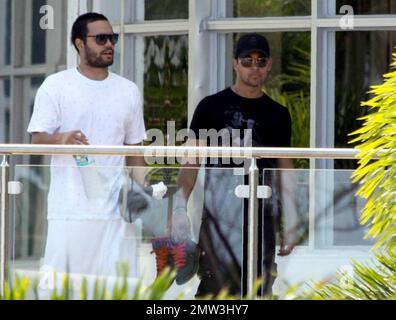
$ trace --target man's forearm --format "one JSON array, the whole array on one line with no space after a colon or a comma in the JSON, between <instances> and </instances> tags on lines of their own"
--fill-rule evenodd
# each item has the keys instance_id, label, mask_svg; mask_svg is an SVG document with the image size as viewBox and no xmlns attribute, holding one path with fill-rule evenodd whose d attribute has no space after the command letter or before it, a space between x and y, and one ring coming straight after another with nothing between
<instances>
[{"instance_id":1,"label":"man's forearm","mask_svg":"<svg viewBox=\"0 0 396 320\"><path fill-rule=\"evenodd\" d=\"M45 132L41 132L43 133L33 133L31 142L34 144L62 144L62 138L61 134L49 134Z\"/></svg>"},{"instance_id":2,"label":"man's forearm","mask_svg":"<svg viewBox=\"0 0 396 320\"><path fill-rule=\"evenodd\" d=\"M32 143L35 144L79 144L88 145L89 143L87 137L79 130L72 131L67 132L50 134L46 132L36 132L32 133Z\"/></svg>"},{"instance_id":3,"label":"man's forearm","mask_svg":"<svg viewBox=\"0 0 396 320\"><path fill-rule=\"evenodd\" d=\"M190 196L195 185L198 173L199 168L193 168L183 167L185 168L181 168L179 174L177 183L180 188L180 193L176 200L176 206L186 206L186 204Z\"/></svg>"},{"instance_id":4,"label":"man's forearm","mask_svg":"<svg viewBox=\"0 0 396 320\"><path fill-rule=\"evenodd\" d=\"M135 181L141 186L145 186L145 178L147 169L147 164L145 160L143 155L141 156L135 156L127 157L126 160L127 167L129 168L131 178Z\"/></svg>"},{"instance_id":5,"label":"man's forearm","mask_svg":"<svg viewBox=\"0 0 396 320\"><path fill-rule=\"evenodd\" d=\"M299 223L299 219L297 211L297 181L296 172L293 168L293 164L292 159L280 159L278 165L282 170L280 172L280 188L282 207L283 230L282 241L280 250L278 254L281 256L288 255L292 251L298 240L298 234L297 234Z\"/></svg>"},{"instance_id":6,"label":"man's forearm","mask_svg":"<svg viewBox=\"0 0 396 320\"><path fill-rule=\"evenodd\" d=\"M178 185L180 189L180 194L176 202L176 206L181 206L186 205L194 187L196 182L200 166L200 160L197 154L192 155L188 154L183 160L184 165L182 167L179 172L178 179ZM206 145L204 141L200 140L193 139L189 139L186 144L188 146L204 146Z\"/></svg>"}]
</instances>

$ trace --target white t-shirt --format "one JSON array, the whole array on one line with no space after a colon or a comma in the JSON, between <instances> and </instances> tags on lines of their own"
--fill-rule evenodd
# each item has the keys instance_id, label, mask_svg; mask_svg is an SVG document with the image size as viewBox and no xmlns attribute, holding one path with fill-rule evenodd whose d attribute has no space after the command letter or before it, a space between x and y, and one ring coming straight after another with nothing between
<instances>
[{"instance_id":1,"label":"white t-shirt","mask_svg":"<svg viewBox=\"0 0 396 320\"><path fill-rule=\"evenodd\" d=\"M73 68L51 75L43 82L36 95L33 113L27 131L31 133L35 132L60 133L75 130L81 130L87 137L91 145L119 145L140 143L146 136L143 115L142 98L137 86L132 82L111 72L105 80L101 81L92 80L82 75L77 69ZM77 168L73 155L55 156L51 158L51 180L48 198L48 218L71 219L119 219L118 196L124 173L125 157L119 156L91 156L96 164L90 168ZM101 191L99 198L93 198L87 195L87 188ZM91 177L95 178L87 181Z\"/></svg>"}]
</instances>

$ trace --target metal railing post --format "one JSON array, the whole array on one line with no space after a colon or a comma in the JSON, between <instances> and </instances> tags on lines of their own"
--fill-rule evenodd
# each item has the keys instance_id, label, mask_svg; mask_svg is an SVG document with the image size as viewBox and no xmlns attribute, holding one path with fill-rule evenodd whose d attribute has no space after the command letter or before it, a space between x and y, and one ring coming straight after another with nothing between
<instances>
[{"instance_id":1,"label":"metal railing post","mask_svg":"<svg viewBox=\"0 0 396 320\"><path fill-rule=\"evenodd\" d=\"M3 155L2 162L0 166L1 172L0 207L0 296L4 297L5 282L6 278L7 262L7 245L8 241L7 236L6 214L8 205L7 200L8 193L7 192L7 183L8 167L7 156Z\"/></svg>"},{"instance_id":2,"label":"metal railing post","mask_svg":"<svg viewBox=\"0 0 396 320\"><path fill-rule=\"evenodd\" d=\"M258 248L258 201L257 194L259 178L259 173L255 158L251 158L251 164L249 170L249 199L248 222L248 236L247 273L247 290L248 294L256 295L253 291L255 282L257 278Z\"/></svg>"}]
</instances>

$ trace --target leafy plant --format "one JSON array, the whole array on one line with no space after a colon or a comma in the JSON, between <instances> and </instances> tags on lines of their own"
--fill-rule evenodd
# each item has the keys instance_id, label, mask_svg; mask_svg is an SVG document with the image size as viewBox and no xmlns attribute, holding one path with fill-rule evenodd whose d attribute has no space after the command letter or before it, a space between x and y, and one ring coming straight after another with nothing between
<instances>
[{"instance_id":1,"label":"leafy plant","mask_svg":"<svg viewBox=\"0 0 396 320\"><path fill-rule=\"evenodd\" d=\"M120 265L118 275L114 286L111 290L104 279L96 279L94 280L92 293L89 293L89 280L85 277L82 279L78 296L73 295L74 289L72 276L65 274L62 275L62 283L60 288L54 287L47 297L51 300L71 300L75 299L84 300L160 300L165 298L165 295L174 280L177 272L167 267L149 286L144 286L141 280L137 283L134 289L129 288L128 283L128 267L125 265ZM0 296L0 300L7 300L44 299L38 293L38 281L33 281L25 276L21 278L16 275L14 281L5 283L5 294ZM235 300L240 298L229 294L227 290L223 290L217 295L208 295L202 298L204 300ZM248 300L255 299L255 295L251 293L242 298ZM257 292L261 282L257 280L252 292ZM182 293L176 299L184 299L186 294Z\"/></svg>"},{"instance_id":2,"label":"leafy plant","mask_svg":"<svg viewBox=\"0 0 396 320\"><path fill-rule=\"evenodd\" d=\"M370 108L370 113L359 119L364 121L362 127L351 134L356 137L350 143L358 143L355 148L359 150L359 165L353 175L354 182L360 182L361 186L356 194L367 199L361 218L361 224L368 224L370 228L366 235L367 238L371 237L377 240L374 249L382 248L375 253L376 261L374 266L369 266L353 261L353 275L338 273L335 281L316 288L313 293L324 299L348 299L361 300L396 299L396 228L395 224L396 218L396 182L395 178L396 148L396 70L384 75L384 83L372 87L370 92L375 96L367 101L361 103L361 107ZM396 68L396 54L393 54L392 68Z\"/></svg>"},{"instance_id":3,"label":"leafy plant","mask_svg":"<svg viewBox=\"0 0 396 320\"><path fill-rule=\"evenodd\" d=\"M163 299L167 291L172 283L175 276L175 271L167 269L148 286L143 286L140 280L134 289L129 288L128 283L128 269L126 265L119 266L119 272L114 285L110 291L106 280L97 278L92 285L92 293L90 293L89 282L86 277L82 278L78 297L74 296L74 290L73 279L70 275L66 274L61 275L62 279L60 288L55 285L53 289L49 292L48 299L53 300L74 300L72 299L86 300L90 299L97 300L156 300ZM38 294L38 280L33 281L25 276L21 278L16 274L14 281L7 281L5 284L4 296L0 296L0 300L7 300L42 299L43 297ZM58 275L54 274L55 280Z\"/></svg>"},{"instance_id":4,"label":"leafy plant","mask_svg":"<svg viewBox=\"0 0 396 320\"><path fill-rule=\"evenodd\" d=\"M324 285L317 285L313 295L318 298L328 300L381 300L396 299L396 256L395 252L389 251L376 254L376 261L373 266L362 264L355 261L352 263L353 271L351 275L338 271L335 282Z\"/></svg>"},{"instance_id":5,"label":"leafy plant","mask_svg":"<svg viewBox=\"0 0 396 320\"><path fill-rule=\"evenodd\" d=\"M359 180L362 185L357 194L367 199L362 216L362 223L370 225L370 229L366 236L375 238L377 242L375 247L383 246L389 249L394 249L396 242L396 179L396 150L396 71L384 75L385 80L382 85L373 86L370 92L374 94L374 97L368 101L362 103L362 106L366 106L370 108L372 112L361 118L364 122L361 128L352 133L352 135L359 135L350 142L356 142L360 143L356 147L359 151L359 165L353 175L355 182ZM392 67L396 67L396 56L394 53Z\"/></svg>"},{"instance_id":6,"label":"leafy plant","mask_svg":"<svg viewBox=\"0 0 396 320\"><path fill-rule=\"evenodd\" d=\"M14 282L12 286L8 281L4 285L4 295L0 296L0 300L22 300L26 298L31 282L29 279L25 277L21 278L17 276L16 277Z\"/></svg>"},{"instance_id":7,"label":"leafy plant","mask_svg":"<svg viewBox=\"0 0 396 320\"><path fill-rule=\"evenodd\" d=\"M236 17L247 16L264 16L301 15L308 15L311 11L311 2L308 0L287 0L279 1L275 2L271 0L234 0L234 6L233 10Z\"/></svg>"}]
</instances>

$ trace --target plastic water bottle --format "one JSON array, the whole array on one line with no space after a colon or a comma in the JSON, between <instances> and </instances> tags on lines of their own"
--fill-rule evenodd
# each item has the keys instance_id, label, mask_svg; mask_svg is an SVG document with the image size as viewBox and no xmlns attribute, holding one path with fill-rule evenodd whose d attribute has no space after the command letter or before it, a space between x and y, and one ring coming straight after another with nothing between
<instances>
[{"instance_id":1,"label":"plastic water bottle","mask_svg":"<svg viewBox=\"0 0 396 320\"><path fill-rule=\"evenodd\" d=\"M74 156L76 163L78 167L83 167L88 166L94 164L94 160L86 155L77 155L75 156Z\"/></svg>"},{"instance_id":2,"label":"plastic water bottle","mask_svg":"<svg viewBox=\"0 0 396 320\"><path fill-rule=\"evenodd\" d=\"M96 168L93 158L89 157L86 155L76 155L74 157L81 176L86 196L89 199L104 199L105 194L103 184L99 175Z\"/></svg>"}]
</instances>

